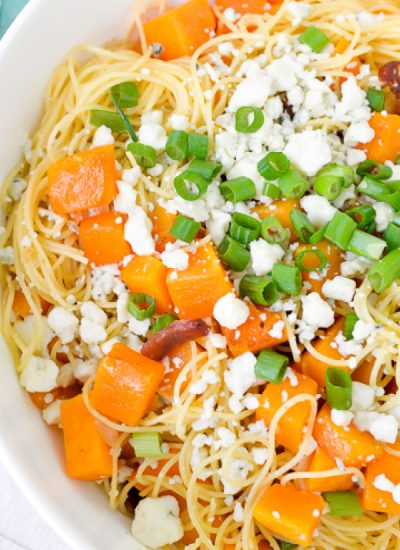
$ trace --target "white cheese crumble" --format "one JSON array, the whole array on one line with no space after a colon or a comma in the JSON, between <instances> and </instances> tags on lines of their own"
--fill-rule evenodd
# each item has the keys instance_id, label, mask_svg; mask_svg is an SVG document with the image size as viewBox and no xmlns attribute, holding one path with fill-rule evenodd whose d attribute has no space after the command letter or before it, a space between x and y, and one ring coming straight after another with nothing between
<instances>
[{"instance_id":1,"label":"white cheese crumble","mask_svg":"<svg viewBox=\"0 0 400 550\"><path fill-rule=\"evenodd\" d=\"M281 260L286 252L283 249L280 245L267 243L264 239L259 239L250 243L251 265L254 273L259 276L267 274L272 270L273 265Z\"/></svg>"},{"instance_id":2,"label":"white cheese crumble","mask_svg":"<svg viewBox=\"0 0 400 550\"><path fill-rule=\"evenodd\" d=\"M173 497L168 495L155 498L147 497L140 501L135 510L135 516L133 520L131 530L134 537L140 542L148 547L154 549L170 545L178 541L182 538L184 533L182 523L179 517L179 506L177 500Z\"/></svg>"},{"instance_id":3,"label":"white cheese crumble","mask_svg":"<svg viewBox=\"0 0 400 550\"><path fill-rule=\"evenodd\" d=\"M323 167L332 161L332 153L327 139L327 135L321 130L304 130L304 131L291 135L288 140L286 147L284 148L284 152L289 159L295 164L300 171L308 176L314 176Z\"/></svg>"},{"instance_id":4,"label":"white cheese crumble","mask_svg":"<svg viewBox=\"0 0 400 550\"><path fill-rule=\"evenodd\" d=\"M29 392L48 392L57 387L57 379L59 370L55 362L49 359L37 356L33 356L23 371L20 378L21 384Z\"/></svg>"},{"instance_id":5,"label":"white cheese crumble","mask_svg":"<svg viewBox=\"0 0 400 550\"><path fill-rule=\"evenodd\" d=\"M328 279L323 285L322 290L323 294L328 298L335 300L339 300L348 303L352 302L356 289L356 283L354 280L341 276L337 276L332 279Z\"/></svg>"},{"instance_id":6,"label":"white cheese crumble","mask_svg":"<svg viewBox=\"0 0 400 550\"><path fill-rule=\"evenodd\" d=\"M318 228L320 228L330 221L333 217L337 210L330 203L326 198L321 196L315 195L308 195L303 197L300 201L301 207L306 213L312 225Z\"/></svg>"},{"instance_id":7,"label":"white cheese crumble","mask_svg":"<svg viewBox=\"0 0 400 550\"><path fill-rule=\"evenodd\" d=\"M215 304L213 312L214 317L221 326L230 329L235 329L245 323L249 316L249 308L246 303L238 298L232 293L228 293L219 299Z\"/></svg>"},{"instance_id":8,"label":"white cheese crumble","mask_svg":"<svg viewBox=\"0 0 400 550\"><path fill-rule=\"evenodd\" d=\"M79 320L73 313L68 311L61 307L57 306L52 309L48 315L47 320L49 326L55 333L59 337L62 344L68 344L73 340L77 332L79 324Z\"/></svg>"},{"instance_id":9,"label":"white cheese crumble","mask_svg":"<svg viewBox=\"0 0 400 550\"><path fill-rule=\"evenodd\" d=\"M318 328L327 328L334 323L334 312L330 305L326 301L322 299L318 293L313 292L305 296L301 297L302 307L302 322L300 326L299 337L300 341L302 342L310 340L314 337L315 333Z\"/></svg>"},{"instance_id":10,"label":"white cheese crumble","mask_svg":"<svg viewBox=\"0 0 400 550\"><path fill-rule=\"evenodd\" d=\"M98 127L95 132L93 137L92 142L93 147L105 146L106 145L114 144L115 141L111 129L104 125Z\"/></svg>"}]
</instances>

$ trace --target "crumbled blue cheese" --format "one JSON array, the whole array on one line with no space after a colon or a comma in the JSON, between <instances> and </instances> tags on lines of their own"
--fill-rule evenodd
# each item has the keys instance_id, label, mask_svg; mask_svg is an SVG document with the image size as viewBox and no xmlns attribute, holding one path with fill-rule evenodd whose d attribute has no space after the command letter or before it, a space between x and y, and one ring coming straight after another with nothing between
<instances>
[{"instance_id":1,"label":"crumbled blue cheese","mask_svg":"<svg viewBox=\"0 0 400 550\"><path fill-rule=\"evenodd\" d=\"M181 539L184 533L182 523L179 517L179 506L177 500L173 497L168 495L155 498L147 497L140 501L135 510L135 516L131 526L132 535L140 542L148 547L155 549L173 544Z\"/></svg>"}]
</instances>

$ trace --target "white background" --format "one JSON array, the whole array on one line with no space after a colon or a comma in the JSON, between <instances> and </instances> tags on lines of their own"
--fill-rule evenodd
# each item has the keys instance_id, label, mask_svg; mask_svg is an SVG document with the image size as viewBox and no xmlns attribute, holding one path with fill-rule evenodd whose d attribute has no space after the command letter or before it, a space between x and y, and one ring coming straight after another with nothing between
<instances>
[{"instance_id":1,"label":"white background","mask_svg":"<svg viewBox=\"0 0 400 550\"><path fill-rule=\"evenodd\" d=\"M57 536L32 507L19 490L2 465L0 463L0 550L70 550L62 540Z\"/></svg>"}]
</instances>

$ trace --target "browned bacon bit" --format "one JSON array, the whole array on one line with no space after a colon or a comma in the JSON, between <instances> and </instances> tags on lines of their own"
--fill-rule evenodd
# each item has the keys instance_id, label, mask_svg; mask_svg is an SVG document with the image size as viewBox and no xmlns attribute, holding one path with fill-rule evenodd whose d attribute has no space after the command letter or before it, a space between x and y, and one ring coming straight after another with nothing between
<instances>
[{"instance_id":1,"label":"browned bacon bit","mask_svg":"<svg viewBox=\"0 0 400 550\"><path fill-rule=\"evenodd\" d=\"M175 321L168 326L158 332L147 341L141 349L141 353L154 360L160 360L172 349L181 344L207 335L209 331L207 324L201 319L195 319L191 320L179 320Z\"/></svg>"},{"instance_id":2,"label":"browned bacon bit","mask_svg":"<svg viewBox=\"0 0 400 550\"><path fill-rule=\"evenodd\" d=\"M391 61L382 66L379 72L379 77L381 82L389 86L392 92L396 97L400 97L400 61Z\"/></svg>"}]
</instances>

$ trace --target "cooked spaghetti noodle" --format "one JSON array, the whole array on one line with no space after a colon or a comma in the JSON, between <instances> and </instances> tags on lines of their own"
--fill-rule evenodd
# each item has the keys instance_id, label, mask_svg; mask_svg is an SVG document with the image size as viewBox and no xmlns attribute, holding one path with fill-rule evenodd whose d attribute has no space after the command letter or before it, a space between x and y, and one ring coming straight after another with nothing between
<instances>
[{"instance_id":1,"label":"cooked spaghetti noodle","mask_svg":"<svg viewBox=\"0 0 400 550\"><path fill-rule=\"evenodd\" d=\"M91 148L96 129L90 123L90 112L95 109L113 110L109 90L118 83L133 80L139 88L138 105L125 109L133 127L139 127L142 113L160 110L168 134L171 130L170 116L175 113L188 118L190 128L208 136L212 151L221 128L217 118L226 113L233 92L243 79L242 64L263 54L265 66L275 60L278 49L291 46L305 26L313 25L325 33L333 45L342 40L346 44L342 51L314 58L309 65L317 76L331 77L332 86L349 75L345 68L357 58L370 65L371 73L360 74L357 83L364 89L383 64L400 58L400 7L395 0L307 1L312 8L304 20L295 21L286 0L279 7L263 14L247 14L234 21L216 7L217 18L228 30L204 43L190 57L164 62L152 56L152 48L146 41L140 14L148 8L148 3L138 8L133 18L144 54L133 51L128 45L112 44L108 47L77 46L52 76L46 90L44 115L37 130L25 148L25 157L1 189L6 223L0 238L1 247L13 247L13 261L2 269L3 298L2 330L13 353L19 374L23 373L34 356L47 355L66 375L77 363L102 356L100 347L83 342L77 334L67 346L49 332L43 307L57 305L80 316L80 304L93 300L107 315L107 340L127 337L124 325L118 320L116 290L96 292L101 267L92 270L80 246L75 224L81 220L54 214L49 206L47 176L48 167L59 159ZM112 507L131 515L128 504L131 488L139 489L141 497L157 497L166 493L187 504L181 515L185 535L175 548L255 550L264 539L275 550L280 547L273 532L254 520L253 510L265 489L276 481L285 484L352 474L356 488L365 486L363 469L338 463L336 468L311 473L305 465L316 444L312 436L319 396L304 393L288 399L278 409L267 429L254 420L254 408L234 412L228 403L232 395L223 378L231 358L228 349L217 349L209 338L199 346L191 342L191 359L183 366L175 382L172 401L148 413L137 425L131 426L106 418L89 401L95 375L87 377L82 390L86 407L108 429L112 445L112 477L102 481ZM377 296L366 277L354 296L354 311L360 321L380 327L373 338L357 349L354 361L358 366L366 359L372 362L368 384L383 389L376 399L374 411L389 414L400 405L399 395L383 391L390 384L400 385L399 354L399 322L400 288L396 282ZM310 547L325 550L399 549L400 525L397 515L365 511L360 517L343 517L324 513ZM172 160L158 176L141 171L136 187L138 203L150 216L156 203L166 204L177 195L173 185L181 163ZM326 357L312 341L299 342L290 315L301 315L301 296L296 297L290 314L282 313L289 340L277 349L298 361L304 347L313 357L333 367L349 367L349 358ZM295 455L276 441L277 425L287 411L301 402L310 404L302 443ZM166 448L161 462L123 455L132 433L154 432L162 435ZM348 125L322 114L304 122L303 128L321 129L328 133L344 132ZM127 134L119 134L113 146L120 171L136 167L135 156L126 153ZM31 314L23 320L12 310L16 297L22 292ZM215 379L200 395L190 390L211 370ZM19 200L8 200L16 180L27 182ZM226 64L220 54L222 44L231 44L235 52ZM340 317L352 311L348 303L334 303L335 314ZM265 386L254 384L250 394L260 398ZM345 15L368 11L371 21ZM228 442L211 439L224 431L230 434ZM260 464L255 449L265 450L265 462ZM213 76L221 63L230 70ZM72 373L65 386L77 384ZM164 3L153 2L162 13Z\"/></svg>"}]
</instances>

